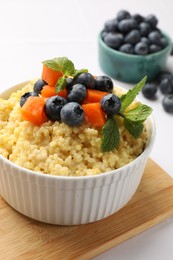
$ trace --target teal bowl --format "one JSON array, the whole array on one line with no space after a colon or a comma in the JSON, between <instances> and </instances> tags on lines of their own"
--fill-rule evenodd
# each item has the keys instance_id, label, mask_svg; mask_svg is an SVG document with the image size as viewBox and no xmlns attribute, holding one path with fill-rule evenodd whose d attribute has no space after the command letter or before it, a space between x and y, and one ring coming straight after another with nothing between
<instances>
[{"instance_id":1,"label":"teal bowl","mask_svg":"<svg viewBox=\"0 0 173 260\"><path fill-rule=\"evenodd\" d=\"M158 52L152 54L144 55L146 56L138 55L128 54L121 52L115 50L107 46L103 41L101 36L102 32L99 33L98 40L98 45L99 51L98 55L100 67L105 73L111 77L120 81L132 83L136 83L140 81L146 75L149 81L155 79L159 72L165 69L168 56L169 56L172 49L172 42L169 36L164 33L163 34L166 38L168 40L168 44L165 48Z\"/></svg>"}]
</instances>

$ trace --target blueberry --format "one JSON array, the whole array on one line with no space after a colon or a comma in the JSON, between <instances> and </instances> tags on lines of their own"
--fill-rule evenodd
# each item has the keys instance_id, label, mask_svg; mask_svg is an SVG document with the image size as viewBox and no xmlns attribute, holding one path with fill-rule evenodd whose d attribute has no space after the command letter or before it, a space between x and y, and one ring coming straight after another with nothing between
<instances>
[{"instance_id":1,"label":"blueberry","mask_svg":"<svg viewBox=\"0 0 173 260\"><path fill-rule=\"evenodd\" d=\"M149 44L149 53L153 53L157 52L161 50L161 47L155 44L151 44L150 46Z\"/></svg>"},{"instance_id":2,"label":"blueberry","mask_svg":"<svg viewBox=\"0 0 173 260\"><path fill-rule=\"evenodd\" d=\"M66 80L66 87L67 93L70 93L71 89L72 91L73 82L73 78L67 77Z\"/></svg>"},{"instance_id":3,"label":"blueberry","mask_svg":"<svg viewBox=\"0 0 173 260\"><path fill-rule=\"evenodd\" d=\"M157 28L152 28L153 31L158 31L161 35L162 33L162 31L160 29L156 27Z\"/></svg>"},{"instance_id":4,"label":"blueberry","mask_svg":"<svg viewBox=\"0 0 173 260\"><path fill-rule=\"evenodd\" d=\"M170 55L173 56L173 47L172 47Z\"/></svg>"},{"instance_id":5,"label":"blueberry","mask_svg":"<svg viewBox=\"0 0 173 260\"><path fill-rule=\"evenodd\" d=\"M107 33L104 29L101 34L102 39L104 42L104 39L107 34Z\"/></svg>"},{"instance_id":6,"label":"blueberry","mask_svg":"<svg viewBox=\"0 0 173 260\"><path fill-rule=\"evenodd\" d=\"M46 84L47 86L47 84L44 80L40 79L36 81L34 85L34 92L38 94L38 96L41 92L41 91Z\"/></svg>"},{"instance_id":7,"label":"blueberry","mask_svg":"<svg viewBox=\"0 0 173 260\"><path fill-rule=\"evenodd\" d=\"M126 35L124 40L126 43L135 44L138 42L139 42L140 38L140 34L138 30L137 29L133 29L135 30L132 30Z\"/></svg>"},{"instance_id":8,"label":"blueberry","mask_svg":"<svg viewBox=\"0 0 173 260\"><path fill-rule=\"evenodd\" d=\"M101 99L100 103L103 110L107 115L111 116L116 114L120 111L121 105L121 103L120 99L115 95L113 94L109 94L105 96Z\"/></svg>"},{"instance_id":9,"label":"blueberry","mask_svg":"<svg viewBox=\"0 0 173 260\"><path fill-rule=\"evenodd\" d=\"M117 14L117 20L119 21L130 18L131 16L129 12L125 10L120 10Z\"/></svg>"},{"instance_id":10,"label":"blueberry","mask_svg":"<svg viewBox=\"0 0 173 260\"><path fill-rule=\"evenodd\" d=\"M68 93L67 100L70 102L76 102L80 104L83 102L86 96L86 87L84 85L77 83L79 84L74 84L72 87L72 89L69 94Z\"/></svg>"},{"instance_id":11,"label":"blueberry","mask_svg":"<svg viewBox=\"0 0 173 260\"><path fill-rule=\"evenodd\" d=\"M60 112L62 122L70 126L77 126L81 125L84 119L84 112L82 106L75 102L68 102L61 110L61 114Z\"/></svg>"},{"instance_id":12,"label":"blueberry","mask_svg":"<svg viewBox=\"0 0 173 260\"><path fill-rule=\"evenodd\" d=\"M156 31L153 31L149 33L148 38L151 44L157 44L155 45L159 44L158 45L160 44L161 36L160 32Z\"/></svg>"},{"instance_id":13,"label":"blueberry","mask_svg":"<svg viewBox=\"0 0 173 260\"><path fill-rule=\"evenodd\" d=\"M172 78L167 78L169 77L162 79L159 85L160 91L163 92L161 93L165 95L168 94L173 94L173 83L171 79Z\"/></svg>"},{"instance_id":14,"label":"blueberry","mask_svg":"<svg viewBox=\"0 0 173 260\"><path fill-rule=\"evenodd\" d=\"M67 100L62 97L61 97L57 95L58 96L53 96L47 99L47 100L45 104L45 112L49 120L50 119L52 121L59 121L61 119L60 116L60 112L62 108L67 102Z\"/></svg>"},{"instance_id":15,"label":"blueberry","mask_svg":"<svg viewBox=\"0 0 173 260\"><path fill-rule=\"evenodd\" d=\"M138 28L138 24L137 24L136 20L135 20L131 18L130 19L126 19L119 22L118 27L119 31L123 33L127 33L133 29L137 29Z\"/></svg>"},{"instance_id":16,"label":"blueberry","mask_svg":"<svg viewBox=\"0 0 173 260\"><path fill-rule=\"evenodd\" d=\"M124 43L126 44L123 44L120 46L119 51L130 54L133 54L133 45L129 43Z\"/></svg>"},{"instance_id":17,"label":"blueberry","mask_svg":"<svg viewBox=\"0 0 173 260\"><path fill-rule=\"evenodd\" d=\"M147 44L147 47L149 45L149 41L148 38L143 36L142 38L141 36L140 42L142 42L146 44Z\"/></svg>"},{"instance_id":18,"label":"blueberry","mask_svg":"<svg viewBox=\"0 0 173 260\"><path fill-rule=\"evenodd\" d=\"M164 48L168 45L168 42L166 38L165 37L161 37L160 41L160 45L163 49Z\"/></svg>"},{"instance_id":19,"label":"blueberry","mask_svg":"<svg viewBox=\"0 0 173 260\"><path fill-rule=\"evenodd\" d=\"M173 85L173 74L172 76L171 72L167 71L162 71L159 75L157 79L158 83L160 84L163 79L167 78L171 80Z\"/></svg>"},{"instance_id":20,"label":"blueberry","mask_svg":"<svg viewBox=\"0 0 173 260\"><path fill-rule=\"evenodd\" d=\"M86 72L87 73L83 73L78 76L79 77L74 78L74 79L73 83L76 84L78 83L83 85L87 88L90 89L94 89L95 87L95 83L96 85L95 79L90 73Z\"/></svg>"},{"instance_id":21,"label":"blueberry","mask_svg":"<svg viewBox=\"0 0 173 260\"><path fill-rule=\"evenodd\" d=\"M140 42L136 44L134 48L134 53L140 55L147 55L148 53L148 45L147 44L143 42Z\"/></svg>"},{"instance_id":22,"label":"blueberry","mask_svg":"<svg viewBox=\"0 0 173 260\"><path fill-rule=\"evenodd\" d=\"M155 28L158 23L158 20L156 16L151 14L152 15L148 15L145 19L146 22L149 23L152 28Z\"/></svg>"},{"instance_id":23,"label":"blueberry","mask_svg":"<svg viewBox=\"0 0 173 260\"><path fill-rule=\"evenodd\" d=\"M163 108L164 108L166 112L173 113L173 94L168 94L170 95L166 95L163 99L162 102Z\"/></svg>"},{"instance_id":24,"label":"blueberry","mask_svg":"<svg viewBox=\"0 0 173 260\"><path fill-rule=\"evenodd\" d=\"M100 90L98 91L112 92L113 86L113 82L111 78L107 76L97 76L95 80L96 80L96 84L95 89Z\"/></svg>"},{"instance_id":25,"label":"blueberry","mask_svg":"<svg viewBox=\"0 0 173 260\"><path fill-rule=\"evenodd\" d=\"M139 14L136 14L132 15L132 18L136 20L138 24L144 21L144 17Z\"/></svg>"},{"instance_id":26,"label":"blueberry","mask_svg":"<svg viewBox=\"0 0 173 260\"><path fill-rule=\"evenodd\" d=\"M114 33L110 32L111 33L107 33L107 34L104 38L104 43L105 41L106 45L112 48L116 49L121 45L123 41L123 37L122 34L118 33Z\"/></svg>"},{"instance_id":27,"label":"blueberry","mask_svg":"<svg viewBox=\"0 0 173 260\"><path fill-rule=\"evenodd\" d=\"M20 106L22 107L26 101L30 96L38 96L37 93L33 92L27 92L21 96L20 101Z\"/></svg>"},{"instance_id":28,"label":"blueberry","mask_svg":"<svg viewBox=\"0 0 173 260\"><path fill-rule=\"evenodd\" d=\"M144 87L142 88L142 92L144 96L148 99L155 99L156 97L157 89L157 85L153 83L146 83Z\"/></svg>"},{"instance_id":29,"label":"blueberry","mask_svg":"<svg viewBox=\"0 0 173 260\"><path fill-rule=\"evenodd\" d=\"M149 24L145 22L141 22L139 25L139 29L141 36L146 36L151 32L151 28Z\"/></svg>"},{"instance_id":30,"label":"blueberry","mask_svg":"<svg viewBox=\"0 0 173 260\"><path fill-rule=\"evenodd\" d=\"M106 32L113 32L117 30L118 21L115 19L110 19L112 20L108 20L105 22L104 29Z\"/></svg>"}]
</instances>

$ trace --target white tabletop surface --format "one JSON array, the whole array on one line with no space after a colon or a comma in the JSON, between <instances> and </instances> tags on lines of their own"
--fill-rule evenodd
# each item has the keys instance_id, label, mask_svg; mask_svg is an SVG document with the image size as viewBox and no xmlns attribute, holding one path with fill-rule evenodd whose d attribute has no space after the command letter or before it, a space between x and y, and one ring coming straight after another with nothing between
<instances>
[{"instance_id":1,"label":"white tabletop surface","mask_svg":"<svg viewBox=\"0 0 173 260\"><path fill-rule=\"evenodd\" d=\"M41 61L60 56L66 56L73 61L77 68L88 68L93 74L98 75L103 74L98 63L97 35L102 28L105 21L116 16L117 12L122 9L128 10L132 13L139 13L145 16L149 14L155 14L159 19L159 27L166 32L173 38L173 0L147 0L143 1L135 0L68 0L0 0L0 91L23 81L40 76L42 67ZM173 260L173 217L140 234L104 253L93 259L99 260L103 259L130 260ZM157 135L155 145L151 153L151 158L155 160L167 173L173 177L173 157L172 153L173 143L173 115L167 114L163 109L161 103L162 96L159 93L157 101L149 101L140 96L145 103L153 107L154 111L153 114L155 118L157 129ZM169 57L167 65L173 72L173 57ZM130 85L117 81L113 81L117 84L128 89Z\"/></svg>"}]
</instances>

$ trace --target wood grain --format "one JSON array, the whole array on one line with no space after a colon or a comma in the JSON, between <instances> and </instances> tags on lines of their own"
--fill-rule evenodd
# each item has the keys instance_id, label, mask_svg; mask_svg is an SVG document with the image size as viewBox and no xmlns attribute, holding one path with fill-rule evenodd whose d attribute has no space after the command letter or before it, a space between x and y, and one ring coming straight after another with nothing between
<instances>
[{"instance_id":1,"label":"wood grain","mask_svg":"<svg viewBox=\"0 0 173 260\"><path fill-rule=\"evenodd\" d=\"M0 259L35 259L62 259L90 259L99 254L149 228L157 224L173 215L173 179L169 176L154 162L150 159L147 164L143 178L137 191L131 201L121 210L109 217L97 222L78 226L58 226L41 223L28 218L19 213L12 208L0 197Z\"/></svg>"}]
</instances>

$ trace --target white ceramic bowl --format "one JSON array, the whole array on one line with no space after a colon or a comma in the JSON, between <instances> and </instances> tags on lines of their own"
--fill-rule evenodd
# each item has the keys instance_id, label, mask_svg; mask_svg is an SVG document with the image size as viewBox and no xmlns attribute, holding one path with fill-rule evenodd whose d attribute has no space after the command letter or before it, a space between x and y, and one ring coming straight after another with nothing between
<instances>
[{"instance_id":1,"label":"white ceramic bowl","mask_svg":"<svg viewBox=\"0 0 173 260\"><path fill-rule=\"evenodd\" d=\"M148 133L148 142L143 153L132 162L122 168L108 172L99 175L83 177L54 176L47 174L43 174L31 171L16 165L0 155L0 194L8 204L24 215L39 221L53 224L66 225L72 225L83 224L96 221L105 218L121 209L133 196L141 180L148 157L154 142L155 132L155 126L151 115L146 122ZM0 96L2 98L7 98L14 91L20 88L26 84L25 82L3 92Z\"/></svg>"}]
</instances>

